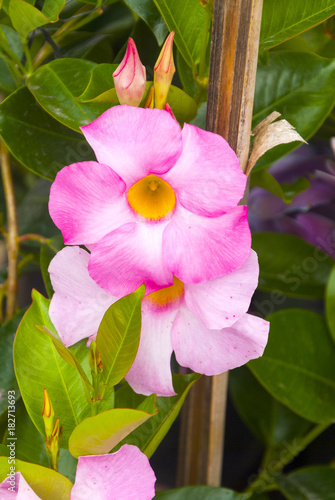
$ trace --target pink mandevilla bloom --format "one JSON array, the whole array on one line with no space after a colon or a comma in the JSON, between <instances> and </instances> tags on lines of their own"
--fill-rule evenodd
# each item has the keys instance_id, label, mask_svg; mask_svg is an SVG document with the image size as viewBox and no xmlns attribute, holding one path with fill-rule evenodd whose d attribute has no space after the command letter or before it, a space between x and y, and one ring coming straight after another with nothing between
<instances>
[{"instance_id":1,"label":"pink mandevilla bloom","mask_svg":"<svg viewBox=\"0 0 335 500\"><path fill-rule=\"evenodd\" d=\"M179 124L165 110L136 108L124 105L111 108L90 124L82 128L85 137L94 150L99 163L92 161L77 163L64 167L58 174L51 188L49 208L53 221L62 232L65 243L71 245L86 245L92 250L88 269L90 275L102 289L119 297L136 290L144 281L148 290L153 291L173 284L173 275L184 283L201 283L235 271L245 262L250 253L251 240L246 207L237 205L244 193L246 177L241 170L236 155L222 137L186 123L181 131Z\"/></svg>"},{"instance_id":2,"label":"pink mandevilla bloom","mask_svg":"<svg viewBox=\"0 0 335 500\"><path fill-rule=\"evenodd\" d=\"M115 453L111 454L79 457L74 485L71 491L70 500L151 500L155 495L154 485L156 480L155 475L146 456L135 446L129 445L124 445ZM27 483L21 473L15 473L15 484L14 491L10 490L11 484L8 478L0 484L0 497L4 500L41 500Z\"/></svg>"},{"instance_id":3,"label":"pink mandevilla bloom","mask_svg":"<svg viewBox=\"0 0 335 500\"><path fill-rule=\"evenodd\" d=\"M127 104L133 106L138 106L140 103L145 91L146 77L146 71L140 60L135 43L130 37L129 40L125 56L113 75L116 93L121 104Z\"/></svg>"},{"instance_id":4,"label":"pink mandevilla bloom","mask_svg":"<svg viewBox=\"0 0 335 500\"><path fill-rule=\"evenodd\" d=\"M134 363L126 376L126 380L136 392L147 395L154 393L163 396L170 396L174 394L170 364L171 354L174 349L178 363L199 373L210 375L218 374L241 365L262 355L268 337L269 323L259 318L246 313L253 293L257 285L258 273L257 255L252 250L248 258L238 270L219 278L198 284L186 284L175 278L172 286L158 290L145 296L142 303L142 325L139 349ZM49 268L51 280L55 293L51 301L49 314L64 344L69 346L86 337L95 338L99 324L106 310L117 298L103 291L88 275L89 253L78 247L66 247L57 254L51 262Z\"/></svg>"}]
</instances>

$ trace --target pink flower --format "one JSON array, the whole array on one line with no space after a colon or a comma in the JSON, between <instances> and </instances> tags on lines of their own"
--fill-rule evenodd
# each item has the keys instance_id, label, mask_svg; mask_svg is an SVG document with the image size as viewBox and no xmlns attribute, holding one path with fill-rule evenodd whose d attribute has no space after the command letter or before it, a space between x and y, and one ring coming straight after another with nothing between
<instances>
[{"instance_id":1,"label":"pink flower","mask_svg":"<svg viewBox=\"0 0 335 500\"><path fill-rule=\"evenodd\" d=\"M199 283L222 276L239 268L250 254L251 242L246 207L237 205L244 192L247 177L241 171L236 155L222 137L188 124L181 130L177 122L165 110L136 108L127 106L115 106L107 111L92 123L82 128L85 137L96 153L99 163L91 161L73 164L62 169L51 187L49 209L53 221L62 232L66 245L85 244L92 249L89 265L89 273L99 286L108 292L119 297L131 292L145 282L147 289L153 291L173 284L173 274L184 283Z\"/></svg>"},{"instance_id":2,"label":"pink flower","mask_svg":"<svg viewBox=\"0 0 335 500\"><path fill-rule=\"evenodd\" d=\"M145 90L146 78L146 71L140 60L134 41L130 37L129 40L125 56L113 75L116 92L121 104L127 104L131 106L139 106Z\"/></svg>"},{"instance_id":3,"label":"pink flower","mask_svg":"<svg viewBox=\"0 0 335 500\"><path fill-rule=\"evenodd\" d=\"M14 473L6 478L0 485L0 498L3 500L40 500L40 499L28 484L25 479L19 471L18 473Z\"/></svg>"},{"instance_id":4,"label":"pink flower","mask_svg":"<svg viewBox=\"0 0 335 500\"><path fill-rule=\"evenodd\" d=\"M258 273L258 265L256 253L251 251L250 255L239 269L222 277L201 284L186 284L175 278L173 286L161 289L146 296L142 303L142 325L139 351L126 379L135 391L147 395L153 393L163 396L170 396L174 394L170 363L171 354L174 349L178 363L199 373L210 375L218 374L241 365L262 355L267 340L269 323L246 313L249 306L251 297L257 285ZM89 254L78 247L67 247L59 252L52 261L49 268L51 280L55 291L49 310L51 319L65 345L71 345L83 338L95 336L100 322L106 310L117 298L102 291L88 275ZM86 320L90 316L89 324Z\"/></svg>"},{"instance_id":5,"label":"pink flower","mask_svg":"<svg viewBox=\"0 0 335 500\"><path fill-rule=\"evenodd\" d=\"M156 480L155 475L146 456L135 446L129 445L124 445L116 452L111 454L79 457L74 485L71 491L71 500L150 500L155 496L154 484ZM10 477L0 484L0 497L4 500L41 500L27 483L21 473L15 473L15 484L14 491L9 490L10 485Z\"/></svg>"}]
</instances>

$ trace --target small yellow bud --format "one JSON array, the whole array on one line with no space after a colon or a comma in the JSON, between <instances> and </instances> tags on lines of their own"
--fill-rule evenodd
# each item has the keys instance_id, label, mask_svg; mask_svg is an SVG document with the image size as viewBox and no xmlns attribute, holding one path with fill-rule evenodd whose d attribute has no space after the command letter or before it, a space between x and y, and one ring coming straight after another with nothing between
<instances>
[{"instance_id":1,"label":"small yellow bud","mask_svg":"<svg viewBox=\"0 0 335 500\"><path fill-rule=\"evenodd\" d=\"M154 69L154 100L156 108L163 109L175 71L175 67L173 57L173 43L174 31L172 31L167 38L164 44L160 54L156 62Z\"/></svg>"}]
</instances>

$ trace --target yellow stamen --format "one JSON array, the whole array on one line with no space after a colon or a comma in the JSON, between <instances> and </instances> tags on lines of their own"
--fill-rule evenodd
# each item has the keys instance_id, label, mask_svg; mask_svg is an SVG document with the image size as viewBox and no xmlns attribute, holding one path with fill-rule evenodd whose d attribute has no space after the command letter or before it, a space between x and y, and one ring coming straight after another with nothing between
<instances>
[{"instance_id":1,"label":"yellow stamen","mask_svg":"<svg viewBox=\"0 0 335 500\"><path fill-rule=\"evenodd\" d=\"M154 304L158 306L162 307L175 301L179 299L182 295L184 291L184 285L179 279L174 276L173 279L173 285L169 287L161 289L148 295L145 299Z\"/></svg>"},{"instance_id":2,"label":"yellow stamen","mask_svg":"<svg viewBox=\"0 0 335 500\"><path fill-rule=\"evenodd\" d=\"M148 175L137 182L128 190L128 201L133 210L138 214L148 219L158 220L163 218L174 209L176 200L174 192L170 185L166 181L155 175Z\"/></svg>"}]
</instances>

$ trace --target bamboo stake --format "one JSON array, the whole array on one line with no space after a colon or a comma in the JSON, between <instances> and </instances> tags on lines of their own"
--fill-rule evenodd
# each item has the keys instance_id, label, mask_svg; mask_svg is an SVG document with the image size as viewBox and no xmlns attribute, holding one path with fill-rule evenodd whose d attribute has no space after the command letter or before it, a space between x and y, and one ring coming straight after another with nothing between
<instances>
[{"instance_id":1,"label":"bamboo stake","mask_svg":"<svg viewBox=\"0 0 335 500\"><path fill-rule=\"evenodd\" d=\"M216 0L214 6L207 112L207 130L217 133L224 137L236 152L242 168L245 172L249 153L253 101L257 64L259 38L263 0ZM179 486L202 484L220 486L223 455L224 429L228 374L211 377L202 377L191 390L183 409L181 429L177 482Z\"/></svg>"}]
</instances>

